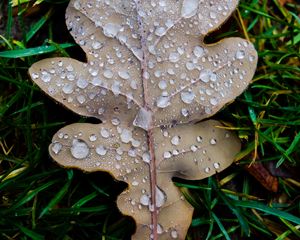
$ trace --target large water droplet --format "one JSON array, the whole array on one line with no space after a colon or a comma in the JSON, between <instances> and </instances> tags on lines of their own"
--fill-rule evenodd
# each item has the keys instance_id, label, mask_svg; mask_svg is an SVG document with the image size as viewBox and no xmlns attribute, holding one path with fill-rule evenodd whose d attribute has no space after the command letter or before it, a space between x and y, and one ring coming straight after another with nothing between
<instances>
[{"instance_id":1,"label":"large water droplet","mask_svg":"<svg viewBox=\"0 0 300 240\"><path fill-rule=\"evenodd\" d=\"M41 76L41 80L46 83L49 82L50 82L51 78L51 76L48 72L44 71L42 71Z\"/></svg>"},{"instance_id":2,"label":"large water droplet","mask_svg":"<svg viewBox=\"0 0 300 240\"><path fill-rule=\"evenodd\" d=\"M148 110L144 109L146 108L141 108L138 113L134 120L133 125L141 128L147 131L151 126L152 116L152 112Z\"/></svg>"},{"instance_id":3,"label":"large water droplet","mask_svg":"<svg viewBox=\"0 0 300 240\"><path fill-rule=\"evenodd\" d=\"M158 97L158 98L156 103L157 107L161 108L165 108L169 106L170 104L170 98L167 96L162 96Z\"/></svg>"},{"instance_id":4,"label":"large water droplet","mask_svg":"<svg viewBox=\"0 0 300 240\"><path fill-rule=\"evenodd\" d=\"M193 16L197 13L198 8L199 0L184 0L182 4L181 15L181 16L185 18L189 18Z\"/></svg>"},{"instance_id":5,"label":"large water droplet","mask_svg":"<svg viewBox=\"0 0 300 240\"><path fill-rule=\"evenodd\" d=\"M160 208L161 207L163 206L166 201L167 200L166 195L160 188L156 186L155 188L156 190L156 199L155 197L156 203L156 207Z\"/></svg>"},{"instance_id":6,"label":"large water droplet","mask_svg":"<svg viewBox=\"0 0 300 240\"><path fill-rule=\"evenodd\" d=\"M57 154L61 151L62 147L63 147L61 143L57 142L56 142L52 144L51 150L56 154Z\"/></svg>"},{"instance_id":7,"label":"large water droplet","mask_svg":"<svg viewBox=\"0 0 300 240\"><path fill-rule=\"evenodd\" d=\"M127 71L123 70L124 71L119 71L118 73L119 77L121 77L123 79L128 80L130 77L129 73Z\"/></svg>"},{"instance_id":8,"label":"large water droplet","mask_svg":"<svg viewBox=\"0 0 300 240\"><path fill-rule=\"evenodd\" d=\"M103 28L103 32L105 36L110 37L115 37L121 29L121 26L117 24L109 23L107 23Z\"/></svg>"},{"instance_id":9,"label":"large water droplet","mask_svg":"<svg viewBox=\"0 0 300 240\"><path fill-rule=\"evenodd\" d=\"M187 104L191 104L193 101L195 97L195 94L191 91L185 91L187 92L182 92L181 94L181 98L183 102Z\"/></svg>"},{"instance_id":10,"label":"large water droplet","mask_svg":"<svg viewBox=\"0 0 300 240\"><path fill-rule=\"evenodd\" d=\"M109 138L110 134L109 130L105 128L101 128L101 129L100 133L103 138Z\"/></svg>"},{"instance_id":11,"label":"large water droplet","mask_svg":"<svg viewBox=\"0 0 300 240\"><path fill-rule=\"evenodd\" d=\"M88 146L83 140L75 139L74 139L72 143L71 150L70 148L72 156L77 159L83 159L87 157L89 155L90 151L89 147Z\"/></svg>"},{"instance_id":12,"label":"large water droplet","mask_svg":"<svg viewBox=\"0 0 300 240\"><path fill-rule=\"evenodd\" d=\"M204 53L204 49L202 47L198 46L196 46L193 51L194 55L198 58L202 57Z\"/></svg>"},{"instance_id":13,"label":"large water droplet","mask_svg":"<svg viewBox=\"0 0 300 240\"><path fill-rule=\"evenodd\" d=\"M121 140L123 143L129 143L132 139L132 131L131 131L127 129L123 129L121 135L120 134Z\"/></svg>"}]
</instances>

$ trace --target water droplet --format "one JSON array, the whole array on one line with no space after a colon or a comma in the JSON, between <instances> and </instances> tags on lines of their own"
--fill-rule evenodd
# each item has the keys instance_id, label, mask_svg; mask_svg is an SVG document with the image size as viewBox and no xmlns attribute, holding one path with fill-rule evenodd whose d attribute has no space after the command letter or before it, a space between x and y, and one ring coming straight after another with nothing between
<instances>
[{"instance_id":1,"label":"water droplet","mask_svg":"<svg viewBox=\"0 0 300 240\"><path fill-rule=\"evenodd\" d=\"M132 184L132 186L138 186L139 184L139 182L137 181L133 181Z\"/></svg>"},{"instance_id":2,"label":"water droplet","mask_svg":"<svg viewBox=\"0 0 300 240\"><path fill-rule=\"evenodd\" d=\"M49 82L50 82L51 78L51 75L47 72L46 71L42 71L41 74L41 80L46 83Z\"/></svg>"},{"instance_id":3,"label":"water droplet","mask_svg":"<svg viewBox=\"0 0 300 240\"><path fill-rule=\"evenodd\" d=\"M132 131L131 131L127 129L123 129L121 135L120 134L121 140L123 143L129 143L132 139Z\"/></svg>"},{"instance_id":4,"label":"water droplet","mask_svg":"<svg viewBox=\"0 0 300 240\"><path fill-rule=\"evenodd\" d=\"M156 202L156 207L160 208L161 207L163 206L167 199L166 200L166 195L160 188L156 186L155 188L156 194L155 198Z\"/></svg>"},{"instance_id":5,"label":"water droplet","mask_svg":"<svg viewBox=\"0 0 300 240\"><path fill-rule=\"evenodd\" d=\"M155 34L156 35L160 37L164 35L165 35L166 31L167 30L163 27L158 27L157 29L156 27Z\"/></svg>"},{"instance_id":6,"label":"water droplet","mask_svg":"<svg viewBox=\"0 0 300 240\"><path fill-rule=\"evenodd\" d=\"M215 145L217 142L217 140L213 138L210 140L210 144L213 145Z\"/></svg>"},{"instance_id":7,"label":"water droplet","mask_svg":"<svg viewBox=\"0 0 300 240\"><path fill-rule=\"evenodd\" d=\"M57 154L61 151L62 147L63 147L61 143L57 142L56 142L52 144L51 150L56 154Z\"/></svg>"},{"instance_id":8,"label":"water droplet","mask_svg":"<svg viewBox=\"0 0 300 240\"><path fill-rule=\"evenodd\" d=\"M214 163L213 165L215 169L219 169L220 167L220 163Z\"/></svg>"},{"instance_id":9,"label":"water droplet","mask_svg":"<svg viewBox=\"0 0 300 240\"><path fill-rule=\"evenodd\" d=\"M37 73L32 73L31 76L34 81L36 79L40 77L39 76Z\"/></svg>"},{"instance_id":10,"label":"water droplet","mask_svg":"<svg viewBox=\"0 0 300 240\"><path fill-rule=\"evenodd\" d=\"M114 126L118 126L120 124L120 120L116 117L113 117L111 121L111 122Z\"/></svg>"},{"instance_id":11,"label":"water droplet","mask_svg":"<svg viewBox=\"0 0 300 240\"><path fill-rule=\"evenodd\" d=\"M63 86L62 91L66 94L71 94L74 90L74 85L72 83L68 83Z\"/></svg>"},{"instance_id":12,"label":"water droplet","mask_svg":"<svg viewBox=\"0 0 300 240\"><path fill-rule=\"evenodd\" d=\"M93 142L97 140L97 136L95 134L91 134L89 137L89 139L92 143Z\"/></svg>"},{"instance_id":13,"label":"water droplet","mask_svg":"<svg viewBox=\"0 0 300 240\"><path fill-rule=\"evenodd\" d=\"M105 70L104 70L103 74L105 78L111 79L113 76L113 72L111 70L107 69Z\"/></svg>"},{"instance_id":14,"label":"water droplet","mask_svg":"<svg viewBox=\"0 0 300 240\"><path fill-rule=\"evenodd\" d=\"M240 59L244 59L245 55L245 51L243 50L238 50L236 53L236 58L242 60Z\"/></svg>"},{"instance_id":15,"label":"water droplet","mask_svg":"<svg viewBox=\"0 0 300 240\"><path fill-rule=\"evenodd\" d=\"M142 195L140 199L140 203L145 206L148 206L150 202L150 200L149 196L146 195Z\"/></svg>"},{"instance_id":16,"label":"water droplet","mask_svg":"<svg viewBox=\"0 0 300 240\"><path fill-rule=\"evenodd\" d=\"M98 114L101 115L105 112L105 109L103 108L99 108L98 110Z\"/></svg>"},{"instance_id":17,"label":"water droplet","mask_svg":"<svg viewBox=\"0 0 300 240\"><path fill-rule=\"evenodd\" d=\"M101 156L102 156L106 155L107 151L107 149L102 145L100 145L96 147L96 153Z\"/></svg>"},{"instance_id":18,"label":"water droplet","mask_svg":"<svg viewBox=\"0 0 300 240\"><path fill-rule=\"evenodd\" d=\"M115 37L121 29L121 26L117 24L109 23L107 23L103 28L103 32L105 36L110 37Z\"/></svg>"},{"instance_id":19,"label":"water droplet","mask_svg":"<svg viewBox=\"0 0 300 240\"><path fill-rule=\"evenodd\" d=\"M128 80L130 77L129 73L126 71L119 71L118 73L119 77L123 79Z\"/></svg>"},{"instance_id":20,"label":"water droplet","mask_svg":"<svg viewBox=\"0 0 300 240\"><path fill-rule=\"evenodd\" d=\"M172 157L172 155L169 151L165 151L167 152L164 152L163 157L166 159L168 159Z\"/></svg>"},{"instance_id":21,"label":"water droplet","mask_svg":"<svg viewBox=\"0 0 300 240\"><path fill-rule=\"evenodd\" d=\"M199 0L184 0L182 4L181 15L181 16L185 18L189 18L193 16L197 13L198 8Z\"/></svg>"},{"instance_id":22,"label":"water droplet","mask_svg":"<svg viewBox=\"0 0 300 240\"><path fill-rule=\"evenodd\" d=\"M216 19L217 16L215 12L210 12L209 15L211 19Z\"/></svg>"},{"instance_id":23,"label":"water droplet","mask_svg":"<svg viewBox=\"0 0 300 240\"><path fill-rule=\"evenodd\" d=\"M175 136L171 139L171 143L174 145L179 145L180 139L180 137L179 136Z\"/></svg>"},{"instance_id":24,"label":"water droplet","mask_svg":"<svg viewBox=\"0 0 300 240\"><path fill-rule=\"evenodd\" d=\"M205 69L201 71L199 76L200 80L206 83L210 81L210 80L214 82L215 80L216 82L217 77L215 73L208 69Z\"/></svg>"},{"instance_id":25,"label":"water droplet","mask_svg":"<svg viewBox=\"0 0 300 240\"><path fill-rule=\"evenodd\" d=\"M95 50L97 50L101 48L102 46L102 44L100 42L96 41L95 40L92 44L92 48Z\"/></svg>"},{"instance_id":26,"label":"water droplet","mask_svg":"<svg viewBox=\"0 0 300 240\"><path fill-rule=\"evenodd\" d=\"M180 58L180 54L177 52L174 52L170 53L169 57L169 61L173 63L174 63L178 62Z\"/></svg>"},{"instance_id":27,"label":"water droplet","mask_svg":"<svg viewBox=\"0 0 300 240\"><path fill-rule=\"evenodd\" d=\"M216 98L212 98L211 97L210 102L213 106L216 106L218 104L218 100Z\"/></svg>"},{"instance_id":28,"label":"water droplet","mask_svg":"<svg viewBox=\"0 0 300 240\"><path fill-rule=\"evenodd\" d=\"M87 157L89 155L90 151L89 147L88 146L83 140L75 139L72 141L71 152L72 156L77 159L83 159Z\"/></svg>"},{"instance_id":29,"label":"water droplet","mask_svg":"<svg viewBox=\"0 0 300 240\"><path fill-rule=\"evenodd\" d=\"M184 103L189 104L191 104L193 101L195 97L195 94L191 91L185 91L187 92L182 92L181 95L181 99Z\"/></svg>"},{"instance_id":30,"label":"water droplet","mask_svg":"<svg viewBox=\"0 0 300 240\"><path fill-rule=\"evenodd\" d=\"M202 57L204 53L204 49L202 47L198 46L196 46L193 51L194 55L198 58Z\"/></svg>"},{"instance_id":31,"label":"water droplet","mask_svg":"<svg viewBox=\"0 0 300 240\"><path fill-rule=\"evenodd\" d=\"M146 108L141 108L138 113L134 120L133 125L141 128L147 131L151 126L152 116L152 112L148 110L144 109Z\"/></svg>"},{"instance_id":32,"label":"water droplet","mask_svg":"<svg viewBox=\"0 0 300 240\"><path fill-rule=\"evenodd\" d=\"M192 152L196 152L198 148L196 145L192 145L190 148Z\"/></svg>"},{"instance_id":33,"label":"water droplet","mask_svg":"<svg viewBox=\"0 0 300 240\"><path fill-rule=\"evenodd\" d=\"M159 224L157 224L157 234L162 234L164 232L163 227Z\"/></svg>"},{"instance_id":34,"label":"water droplet","mask_svg":"<svg viewBox=\"0 0 300 240\"><path fill-rule=\"evenodd\" d=\"M170 98L167 96L162 96L158 97L158 98L156 103L157 107L161 108L165 108L169 106L170 104Z\"/></svg>"},{"instance_id":35,"label":"water droplet","mask_svg":"<svg viewBox=\"0 0 300 240\"><path fill-rule=\"evenodd\" d=\"M144 162L149 163L150 163L150 159L151 160L149 152L145 152L144 154L143 152L142 158Z\"/></svg>"},{"instance_id":36,"label":"water droplet","mask_svg":"<svg viewBox=\"0 0 300 240\"><path fill-rule=\"evenodd\" d=\"M76 83L76 84L79 88L84 89L88 86L88 81L86 79L80 78L79 78Z\"/></svg>"},{"instance_id":37,"label":"water droplet","mask_svg":"<svg viewBox=\"0 0 300 240\"><path fill-rule=\"evenodd\" d=\"M182 110L181 108L181 113L184 117L188 117L189 115L189 111L187 109L183 108Z\"/></svg>"},{"instance_id":38,"label":"water droplet","mask_svg":"<svg viewBox=\"0 0 300 240\"><path fill-rule=\"evenodd\" d=\"M100 133L103 138L109 138L110 137L110 133L108 129L105 128L101 128L101 129Z\"/></svg>"},{"instance_id":39,"label":"water droplet","mask_svg":"<svg viewBox=\"0 0 300 240\"><path fill-rule=\"evenodd\" d=\"M198 136L196 139L198 143L202 143L203 139L201 136Z\"/></svg>"},{"instance_id":40,"label":"water droplet","mask_svg":"<svg viewBox=\"0 0 300 240\"><path fill-rule=\"evenodd\" d=\"M210 171L210 168L208 167L207 167L203 170L207 173L211 172Z\"/></svg>"},{"instance_id":41,"label":"water droplet","mask_svg":"<svg viewBox=\"0 0 300 240\"><path fill-rule=\"evenodd\" d=\"M167 88L167 82L165 80L161 80L158 85L161 90L163 90Z\"/></svg>"},{"instance_id":42,"label":"water droplet","mask_svg":"<svg viewBox=\"0 0 300 240\"><path fill-rule=\"evenodd\" d=\"M174 229L172 230L171 230L170 234L173 239L177 239L178 237L178 232Z\"/></svg>"}]
</instances>

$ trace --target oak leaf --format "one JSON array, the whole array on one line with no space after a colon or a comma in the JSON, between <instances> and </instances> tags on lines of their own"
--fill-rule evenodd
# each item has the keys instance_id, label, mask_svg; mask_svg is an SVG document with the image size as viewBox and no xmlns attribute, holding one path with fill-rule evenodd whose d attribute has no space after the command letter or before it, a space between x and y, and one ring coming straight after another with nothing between
<instances>
[{"instance_id":1,"label":"oak leaf","mask_svg":"<svg viewBox=\"0 0 300 240\"><path fill-rule=\"evenodd\" d=\"M227 103L236 98L247 86L253 77L257 60L257 54L250 42L239 38L229 38L215 44L207 45L203 42L205 35L216 28L227 19L238 4L238 0L178 0L71 0L66 12L66 22L71 34L87 55L87 63L68 58L58 58L46 59L36 63L29 70L31 77L40 88L57 101L78 114L101 119L101 124L76 123L63 128L54 135L49 151L52 158L63 166L79 168L85 171L107 171L117 179L128 183L128 189L118 197L117 204L122 213L134 217L137 227L133 239L184 239L192 217L193 208L186 202L181 193L172 183L172 177L180 177L186 179L202 179L221 171L230 165L240 148L240 142L234 134L221 128L216 128L222 124L213 120L198 122L213 115Z\"/></svg>"}]
</instances>

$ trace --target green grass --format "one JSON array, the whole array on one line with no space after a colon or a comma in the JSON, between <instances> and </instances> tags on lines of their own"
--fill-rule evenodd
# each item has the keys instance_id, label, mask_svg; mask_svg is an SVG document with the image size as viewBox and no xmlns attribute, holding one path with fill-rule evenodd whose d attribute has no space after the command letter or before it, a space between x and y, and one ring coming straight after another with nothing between
<instances>
[{"instance_id":1,"label":"green grass","mask_svg":"<svg viewBox=\"0 0 300 240\"><path fill-rule=\"evenodd\" d=\"M300 70L299 66L300 50L300 4L296 5L297 0L282 7L277 0L241 0L239 10L221 29L207 38L208 43L224 37L236 36L251 39L259 53L259 61L256 74L248 90L214 117L229 123L242 140L243 146L235 164L219 175L200 181L173 180L196 210L187 238L188 239L300 239L300 234L300 130ZM0 12L6 12L4 24L0 26L0 207L0 239L127 239L134 230L134 223L130 218L122 216L118 211L114 202L117 196L126 186L113 180L108 174L102 173L86 174L76 170L66 170L55 164L48 156L48 146L54 133L61 127L69 123L90 120L81 118L53 102L41 92L30 80L27 74L28 67L33 63L44 58L54 56L70 56L83 60L84 56L80 48L76 46L63 25L65 9L68 1L46 0L33 9L31 1L15 8L0 1ZM269 192L247 172L247 165L254 161L263 162L279 178L279 189L277 193Z\"/></svg>"}]
</instances>

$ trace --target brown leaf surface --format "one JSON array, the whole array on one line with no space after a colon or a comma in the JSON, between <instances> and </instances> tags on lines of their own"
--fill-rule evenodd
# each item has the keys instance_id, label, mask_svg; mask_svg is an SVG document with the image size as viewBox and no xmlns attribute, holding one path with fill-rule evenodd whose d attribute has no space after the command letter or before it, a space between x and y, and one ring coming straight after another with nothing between
<instances>
[{"instance_id":1,"label":"brown leaf surface","mask_svg":"<svg viewBox=\"0 0 300 240\"><path fill-rule=\"evenodd\" d=\"M234 0L223 1L219 0L208 1L194 0L150 0L96 0L86 1L72 0L67 10L66 22L74 38L87 54L87 64L73 59L63 58L46 59L34 64L29 71L32 78L47 94L73 111L84 116L91 116L102 120L103 124L72 124L60 130L54 137L49 149L51 156L60 164L67 167L74 167L87 171L107 171L120 180L127 182L130 187L118 197L118 206L123 213L132 216L136 221L138 227L133 239L184 239L191 221L193 209L184 199L180 192L173 184L171 180L174 176L189 179L202 179L222 170L229 166L240 147L238 139L228 131L215 127L222 125L216 121L196 122L212 115L242 92L250 82L255 70L257 59L256 52L251 44L243 39L231 38L212 45L205 45L203 41L205 34L215 29L230 16L238 2Z\"/></svg>"}]
</instances>

